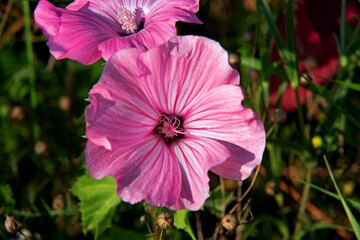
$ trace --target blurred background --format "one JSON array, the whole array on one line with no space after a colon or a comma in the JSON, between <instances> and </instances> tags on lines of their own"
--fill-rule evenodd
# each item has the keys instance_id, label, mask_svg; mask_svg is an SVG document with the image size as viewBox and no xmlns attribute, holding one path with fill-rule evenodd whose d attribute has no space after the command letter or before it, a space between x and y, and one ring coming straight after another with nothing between
<instances>
[{"instance_id":1,"label":"blurred background","mask_svg":"<svg viewBox=\"0 0 360 240\"><path fill-rule=\"evenodd\" d=\"M355 239L360 217L360 143L360 77L359 67L360 49L359 2L355 1L312 1L260 0L201 0L198 15L203 25L177 23L178 35L201 35L218 41L229 53L229 63L241 73L241 84L245 97L243 105L251 108L258 113L264 124L267 134L267 143L262 164L247 181L239 182L220 178L210 173L211 196L200 211L185 213L182 226L164 231L162 239ZM15 216L22 224L22 233L34 239L152 239L154 210L145 204L130 205L126 203L117 203L107 216L105 225L99 219L85 222L81 215L81 197L72 190L78 179L87 173L83 151L86 143L84 113L88 92L100 77L105 61L101 60L89 66L67 59L55 61L46 44L47 39L36 25L32 16L38 1L0 0L0 221L5 224L6 216ZM240 224L236 229L228 230L221 223L221 219L228 213L236 214ZM20 232L9 232L3 223L0 229L0 239L26 239ZM52 1L57 7L65 7L70 1ZM341 196L336 193L331 174L335 177ZM343 196L347 199L348 213L340 200ZM331 172L326 167L325 158L329 164ZM294 92L293 88L298 89L298 99ZM164 209L157 209L155 215Z\"/></svg>"}]
</instances>

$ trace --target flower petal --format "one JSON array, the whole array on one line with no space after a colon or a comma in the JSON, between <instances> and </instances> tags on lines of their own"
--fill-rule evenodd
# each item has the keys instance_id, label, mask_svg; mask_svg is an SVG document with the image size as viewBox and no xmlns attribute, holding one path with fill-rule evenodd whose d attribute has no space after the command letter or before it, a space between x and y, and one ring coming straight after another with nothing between
<instances>
[{"instance_id":1,"label":"flower petal","mask_svg":"<svg viewBox=\"0 0 360 240\"><path fill-rule=\"evenodd\" d=\"M165 112L181 116L188 109L197 102L195 98L215 87L226 84L239 85L239 76L238 72L229 66L227 53L217 42L203 37L191 36L185 36L181 37L174 37L164 44L155 48L151 49L140 56L139 65L144 71L148 71L153 74L144 76L140 83L146 95L153 105L161 105ZM157 61L152 60L157 58Z\"/></svg>"},{"instance_id":2,"label":"flower petal","mask_svg":"<svg viewBox=\"0 0 360 240\"><path fill-rule=\"evenodd\" d=\"M102 19L94 15L88 13L76 12L60 8L54 6L46 0L41 0L38 4L34 13L36 24L43 30L44 34L48 39L48 45L52 54L57 59L70 58L78 61L84 64L90 64L98 60L102 56L98 48L99 43L118 35L115 29L108 23Z\"/></svg>"},{"instance_id":3,"label":"flower petal","mask_svg":"<svg viewBox=\"0 0 360 240\"><path fill-rule=\"evenodd\" d=\"M185 120L183 125L185 130L192 135L219 140L227 142L226 146L231 150L231 158L221 166L210 169L223 177L239 180L248 177L251 171L244 169L249 169L260 164L265 146L265 132L262 124L258 116L250 109L242 108L241 101L243 97L239 87L229 85L225 85L214 89L201 99L198 100L198 104L194 106ZM225 165L229 163L234 164L234 168ZM230 143L239 147L230 145Z\"/></svg>"},{"instance_id":4,"label":"flower petal","mask_svg":"<svg viewBox=\"0 0 360 240\"><path fill-rule=\"evenodd\" d=\"M200 138L193 136L186 136L185 138L172 145L176 156L180 166L182 177L180 197L176 204L169 208L176 210L185 208L191 210L197 210L202 206L209 195L209 179L207 173L210 168L225 161L230 155L229 151L221 144L211 139Z\"/></svg>"},{"instance_id":5,"label":"flower petal","mask_svg":"<svg viewBox=\"0 0 360 240\"><path fill-rule=\"evenodd\" d=\"M157 110L153 108L140 89L137 81L139 72L137 70L136 61L139 50L135 49L126 49L115 54L106 65L99 81L92 89L89 94L89 99L91 103L86 109L85 115L88 125L86 135L91 141L108 149L116 149L126 147L141 141L153 133L162 115ZM123 59L127 59L126 63Z\"/></svg>"},{"instance_id":6,"label":"flower petal","mask_svg":"<svg viewBox=\"0 0 360 240\"><path fill-rule=\"evenodd\" d=\"M114 101L108 100L103 97L99 94L91 94L89 97L91 104L86 109L85 115L88 124L86 132L86 137L96 144L104 147L109 150L114 150L135 144L143 140L152 134L158 122L143 114L135 108L134 109L130 109L126 106L119 104Z\"/></svg>"},{"instance_id":7,"label":"flower petal","mask_svg":"<svg viewBox=\"0 0 360 240\"><path fill-rule=\"evenodd\" d=\"M261 161L262 152L260 156L256 156L254 153L247 150L237 145L224 141L217 141L227 148L231 155L226 161L222 163L211 168L210 170L218 175L228 179L239 180L243 180L247 178L251 175L252 170L259 165Z\"/></svg>"},{"instance_id":8,"label":"flower petal","mask_svg":"<svg viewBox=\"0 0 360 240\"><path fill-rule=\"evenodd\" d=\"M148 204L155 206L163 206L170 207L176 202L179 197L181 184L181 175L179 166L174 154L163 141L162 139L156 137L152 137L140 143L118 151L110 151L89 141L86 148L86 153L87 165L91 174L94 178L99 179L107 175L113 175L117 183L117 191L119 196L122 200L133 204L142 201L144 198Z\"/></svg>"}]
</instances>

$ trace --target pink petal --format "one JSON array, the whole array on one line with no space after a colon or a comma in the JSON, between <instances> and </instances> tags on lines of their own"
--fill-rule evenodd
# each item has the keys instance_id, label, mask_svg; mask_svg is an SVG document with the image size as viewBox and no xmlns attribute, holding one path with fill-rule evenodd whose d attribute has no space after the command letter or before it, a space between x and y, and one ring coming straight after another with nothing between
<instances>
[{"instance_id":1,"label":"pink petal","mask_svg":"<svg viewBox=\"0 0 360 240\"><path fill-rule=\"evenodd\" d=\"M226 147L231 154L229 158L224 162L218 165L211 168L210 170L218 175L228 179L239 180L243 180L247 178L251 175L253 169L259 165L260 165L262 156L262 152L256 156L254 153L239 146L225 141L217 141ZM250 149L253 150L255 149Z\"/></svg>"},{"instance_id":2,"label":"pink petal","mask_svg":"<svg viewBox=\"0 0 360 240\"><path fill-rule=\"evenodd\" d=\"M226 51L220 47L218 43L207 38L194 36L185 36L183 37L174 37L166 43L155 48L151 49L140 56L140 68L144 71L150 71L152 75L145 75L143 80L140 83L147 97L153 105L161 105L165 112L181 116L188 109L197 102L195 98L215 87L225 84L239 85L239 75L237 71L231 68L228 62L228 56ZM152 60L157 58L157 61Z\"/></svg>"},{"instance_id":3,"label":"pink petal","mask_svg":"<svg viewBox=\"0 0 360 240\"><path fill-rule=\"evenodd\" d=\"M230 156L229 152L222 144L210 139L203 139L192 136L188 136L172 145L176 156L179 163L182 176L181 191L180 196L176 204L170 208L174 210L182 209L197 210L202 206L209 195L209 179L207 173L210 168L221 163Z\"/></svg>"},{"instance_id":4,"label":"pink petal","mask_svg":"<svg viewBox=\"0 0 360 240\"><path fill-rule=\"evenodd\" d=\"M149 135L152 134L158 123L162 114L155 109L153 107L144 96L138 85L138 77L139 71L137 71L136 61L139 50L135 49L126 49L115 54L104 68L102 75L98 83L92 89L89 94L89 98L91 103L87 108L85 114L88 125L86 135L91 141L108 149L115 149L131 145L141 141Z\"/></svg>"},{"instance_id":5,"label":"pink petal","mask_svg":"<svg viewBox=\"0 0 360 240\"><path fill-rule=\"evenodd\" d=\"M89 98L91 103L86 109L85 114L88 126L87 125L86 134L87 138L96 144L104 147L109 150L114 150L130 146L144 140L144 139L153 134L153 132L157 125L157 121L148 117L135 108L130 110L128 106L118 104L117 102L106 99L99 94L90 94Z\"/></svg>"},{"instance_id":6,"label":"pink petal","mask_svg":"<svg viewBox=\"0 0 360 240\"><path fill-rule=\"evenodd\" d=\"M176 202L179 197L181 184L181 175L179 165L174 154L163 141L162 139L156 137L152 137L140 143L118 151L109 151L102 147L96 145L89 141L86 148L86 158L89 171L94 178L99 179L107 175L113 175L117 183L117 191L119 196L122 200L133 204L142 201L144 198L148 204L155 206L163 206L170 207Z\"/></svg>"},{"instance_id":7,"label":"pink petal","mask_svg":"<svg viewBox=\"0 0 360 240\"><path fill-rule=\"evenodd\" d=\"M242 95L240 87L228 85L218 87L207 93L202 99L198 99L198 104L194 105L188 116L185 120L183 125L187 132L192 135L228 142L227 146L231 152L231 157L221 166L215 167L210 170L224 177L238 180L247 178L251 172L248 170L260 164L265 146L265 132L262 124L258 116L250 109L246 109L241 106ZM234 164L234 168L230 167Z\"/></svg>"},{"instance_id":8,"label":"pink petal","mask_svg":"<svg viewBox=\"0 0 360 240\"><path fill-rule=\"evenodd\" d=\"M84 64L90 64L98 60L102 56L98 48L99 43L116 36L118 36L116 30L104 20L99 18L95 15L91 15L87 13L77 12L55 7L52 4L45 0L41 0L38 4L34 14L36 23L43 31L48 40L50 51L56 59L70 58L78 61Z\"/></svg>"}]
</instances>

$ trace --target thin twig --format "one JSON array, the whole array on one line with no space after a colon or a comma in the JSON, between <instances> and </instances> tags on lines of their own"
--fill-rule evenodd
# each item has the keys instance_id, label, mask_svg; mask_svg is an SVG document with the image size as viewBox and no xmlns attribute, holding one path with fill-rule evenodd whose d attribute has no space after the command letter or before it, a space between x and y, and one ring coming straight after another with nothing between
<instances>
[{"instance_id":1,"label":"thin twig","mask_svg":"<svg viewBox=\"0 0 360 240\"><path fill-rule=\"evenodd\" d=\"M241 197L237 204L231 209L229 213L231 214L232 213L238 208L239 202L241 202L246 196L250 191L252 188L255 182L255 179L256 181L260 168L260 164L256 169L254 175L254 177L253 177L249 187L248 188L245 192Z\"/></svg>"},{"instance_id":2,"label":"thin twig","mask_svg":"<svg viewBox=\"0 0 360 240\"><path fill-rule=\"evenodd\" d=\"M204 239L202 230L202 226L199 212L195 212L196 223L197 233L198 240L202 240Z\"/></svg>"}]
</instances>

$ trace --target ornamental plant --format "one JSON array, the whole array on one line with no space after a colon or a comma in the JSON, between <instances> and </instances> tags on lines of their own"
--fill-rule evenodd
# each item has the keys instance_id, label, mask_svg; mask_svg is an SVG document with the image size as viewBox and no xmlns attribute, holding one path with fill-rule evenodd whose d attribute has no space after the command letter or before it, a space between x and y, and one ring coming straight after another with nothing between
<instances>
[{"instance_id":1,"label":"ornamental plant","mask_svg":"<svg viewBox=\"0 0 360 240\"><path fill-rule=\"evenodd\" d=\"M107 60L117 51L122 49L131 48L147 49L160 44L172 37L176 35L175 23L178 21L198 23L202 23L195 15L199 8L199 0L144 0L140 1L134 0L77 0L68 5L65 9L56 7L46 0L40 0L35 10L34 14L35 22L42 30L47 39L51 54L57 59L69 58L80 62L84 64L91 64L101 58Z\"/></svg>"},{"instance_id":2,"label":"ornamental plant","mask_svg":"<svg viewBox=\"0 0 360 240\"><path fill-rule=\"evenodd\" d=\"M242 106L243 95L239 86L239 73L230 67L227 53L217 42L203 37L189 36L172 38L164 44L145 51L130 49L119 51L107 62L99 82L95 84L89 93L90 104L86 109L85 115L87 124L86 135L88 139L86 149L86 163L90 173L96 179L100 179L107 175L113 176L117 184L117 192L122 200L133 204L144 200L153 206L164 206L173 210L185 209L198 210L209 196L208 171L212 171L220 176L236 180L245 180L251 173L252 169L260 164L265 145L265 132L263 126L256 113Z\"/></svg>"}]
</instances>

